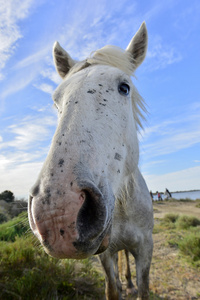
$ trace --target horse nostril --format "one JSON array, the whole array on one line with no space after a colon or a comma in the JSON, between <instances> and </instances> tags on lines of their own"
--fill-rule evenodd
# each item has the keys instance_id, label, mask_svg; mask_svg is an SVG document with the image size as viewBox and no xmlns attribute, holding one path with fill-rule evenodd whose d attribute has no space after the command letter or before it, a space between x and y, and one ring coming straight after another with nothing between
<instances>
[{"instance_id":1,"label":"horse nostril","mask_svg":"<svg viewBox=\"0 0 200 300\"><path fill-rule=\"evenodd\" d=\"M77 217L77 228L81 239L85 239L88 238L92 239L96 237L102 229L105 221L106 215L106 211L101 198L101 194L95 190L89 189L88 190L84 189L81 195L84 200L82 207L81 207Z\"/></svg>"}]
</instances>

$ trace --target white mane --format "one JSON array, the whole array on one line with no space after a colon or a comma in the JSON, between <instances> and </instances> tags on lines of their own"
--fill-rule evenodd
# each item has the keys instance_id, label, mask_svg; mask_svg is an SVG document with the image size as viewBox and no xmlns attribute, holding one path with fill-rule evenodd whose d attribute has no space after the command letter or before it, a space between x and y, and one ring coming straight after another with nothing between
<instances>
[{"instance_id":1,"label":"white mane","mask_svg":"<svg viewBox=\"0 0 200 300\"><path fill-rule=\"evenodd\" d=\"M76 73L81 70L90 66L99 64L102 65L109 65L117 68L123 71L129 76L134 76L135 66L134 61L130 53L116 46L108 45L104 47L91 53L90 57L83 61L77 63L73 66L69 72L66 77L70 77L71 75ZM134 86L134 92L132 96L133 115L137 125L137 130L139 126L143 129L142 122L145 118L143 112L147 112L145 107L145 103L143 99L139 94L136 88Z\"/></svg>"},{"instance_id":2,"label":"white mane","mask_svg":"<svg viewBox=\"0 0 200 300\"><path fill-rule=\"evenodd\" d=\"M132 76L135 68L134 62L132 57L130 53L116 46L107 45L100 49L94 52L92 52L90 58L87 59L87 62L91 64L101 64L110 65L119 69L126 73L127 75Z\"/></svg>"}]
</instances>

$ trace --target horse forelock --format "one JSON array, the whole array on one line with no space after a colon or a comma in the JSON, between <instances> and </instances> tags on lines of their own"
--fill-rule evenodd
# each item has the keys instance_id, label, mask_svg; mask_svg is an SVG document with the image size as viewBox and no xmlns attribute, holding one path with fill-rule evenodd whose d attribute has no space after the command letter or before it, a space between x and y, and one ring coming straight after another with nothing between
<instances>
[{"instance_id":1,"label":"horse forelock","mask_svg":"<svg viewBox=\"0 0 200 300\"><path fill-rule=\"evenodd\" d=\"M130 76L133 76L135 68L134 61L130 53L116 46L115 46L108 45L104 47L91 53L90 58L87 59L88 62L92 64L103 64L112 66L117 68L121 70Z\"/></svg>"},{"instance_id":2,"label":"horse forelock","mask_svg":"<svg viewBox=\"0 0 200 300\"><path fill-rule=\"evenodd\" d=\"M80 71L93 65L105 65L114 67L119 69L126 73L129 76L134 76L135 67L134 63L134 59L132 58L130 53L116 46L108 45L104 47L91 53L90 57L81 62L77 62L71 69L67 75L66 78L70 77L74 74ZM142 121L145 120L144 114L148 113L147 112L144 99L140 95L134 85L134 90L132 94L133 115L137 125L137 129L143 128Z\"/></svg>"}]
</instances>

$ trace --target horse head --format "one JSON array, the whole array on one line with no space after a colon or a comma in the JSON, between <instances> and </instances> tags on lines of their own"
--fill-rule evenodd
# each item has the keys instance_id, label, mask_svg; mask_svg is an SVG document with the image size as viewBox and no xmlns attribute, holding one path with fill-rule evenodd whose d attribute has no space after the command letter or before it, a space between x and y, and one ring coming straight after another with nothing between
<instances>
[{"instance_id":1,"label":"horse head","mask_svg":"<svg viewBox=\"0 0 200 300\"><path fill-rule=\"evenodd\" d=\"M58 125L52 141L49 153L37 180L30 192L29 205L29 220L31 228L49 254L59 258L83 258L105 251L109 245L116 199L128 174L132 173L138 164L139 151L138 149L137 128L140 124L140 109L144 105L132 82L131 76L144 59L147 47L147 32L145 23L143 23L139 30L130 42L126 50L111 46L107 46L94 52L89 58L80 62L73 60L67 52L56 42L53 50L54 60L57 71L63 80L54 93L53 98L58 111Z\"/></svg>"}]
</instances>

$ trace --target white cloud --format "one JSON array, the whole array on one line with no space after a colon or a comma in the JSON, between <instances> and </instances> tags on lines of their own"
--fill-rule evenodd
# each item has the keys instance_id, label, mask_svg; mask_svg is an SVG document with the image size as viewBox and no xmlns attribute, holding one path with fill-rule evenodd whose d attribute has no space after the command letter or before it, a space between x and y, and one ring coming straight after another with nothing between
<instances>
[{"instance_id":1,"label":"white cloud","mask_svg":"<svg viewBox=\"0 0 200 300\"><path fill-rule=\"evenodd\" d=\"M1 183L0 188L1 186L1 192L5 190L11 190L17 198L24 197L27 199L29 191L32 186L35 182L40 171L42 167L43 162L33 162L31 163L24 163L16 165L13 164L12 166L4 168L2 171L3 172L3 176L1 176ZM0 156L0 160L1 162L1 158Z\"/></svg>"},{"instance_id":2,"label":"white cloud","mask_svg":"<svg viewBox=\"0 0 200 300\"><path fill-rule=\"evenodd\" d=\"M200 128L194 129L186 129L183 133L181 129L182 128L178 129L172 134L167 135L163 138L158 138L157 140L147 144L143 145L144 153L144 155L149 155L152 157L163 155L167 154L174 153L182 149L188 148L199 143L200 143Z\"/></svg>"},{"instance_id":3,"label":"white cloud","mask_svg":"<svg viewBox=\"0 0 200 300\"><path fill-rule=\"evenodd\" d=\"M62 81L60 77L55 70L55 68L53 69L49 68L45 68L47 69L41 71L41 75L45 78L49 78L51 81L57 85L61 83L61 81Z\"/></svg>"},{"instance_id":4,"label":"white cloud","mask_svg":"<svg viewBox=\"0 0 200 300\"><path fill-rule=\"evenodd\" d=\"M52 95L53 91L54 91L54 87L48 84L44 83L43 83L39 85L34 84L36 85L33 85L38 89L42 91L51 95Z\"/></svg>"},{"instance_id":5,"label":"white cloud","mask_svg":"<svg viewBox=\"0 0 200 300\"><path fill-rule=\"evenodd\" d=\"M8 83L8 84L6 83L4 88L2 92L1 93L1 97L3 100L7 97L23 89L31 83L35 77L36 74L35 74L34 70L32 70L28 72L24 72L23 74L19 73L12 77Z\"/></svg>"},{"instance_id":6,"label":"white cloud","mask_svg":"<svg viewBox=\"0 0 200 300\"><path fill-rule=\"evenodd\" d=\"M4 68L6 63L15 50L15 45L16 41L22 37L22 34L18 25L18 22L28 16L30 12L30 9L34 1L32 0L6 0L8 1L1 0L0 3L0 21L1 25L0 38L1 42L0 49L0 71ZM4 77L3 74L0 74L0 78L2 79Z\"/></svg>"},{"instance_id":7,"label":"white cloud","mask_svg":"<svg viewBox=\"0 0 200 300\"><path fill-rule=\"evenodd\" d=\"M148 175L143 174L146 181L149 189L153 191L164 191L166 187L167 188L171 191L183 191L188 190L199 189L200 167L200 166L190 168L183 170L175 172L159 175Z\"/></svg>"},{"instance_id":8,"label":"white cloud","mask_svg":"<svg viewBox=\"0 0 200 300\"><path fill-rule=\"evenodd\" d=\"M141 149L145 157L154 157L167 154L174 153L182 149L188 148L200 143L200 121L199 117L200 113L200 107L194 104L186 108L186 112L178 114L178 111L175 118L171 117L171 120L166 120L150 127L145 128L141 142L142 147Z\"/></svg>"},{"instance_id":9,"label":"white cloud","mask_svg":"<svg viewBox=\"0 0 200 300\"><path fill-rule=\"evenodd\" d=\"M22 120L19 124L15 124L11 125L6 129L8 133L13 135L14 136L12 140L5 142L0 144L0 149L7 149L9 152L9 148L14 148L19 151L20 150L27 150L37 146L38 145L42 142L50 138L50 132L51 134L50 128L54 128L57 123L56 118L57 117L51 116L38 115L37 117L27 117Z\"/></svg>"},{"instance_id":10,"label":"white cloud","mask_svg":"<svg viewBox=\"0 0 200 300\"><path fill-rule=\"evenodd\" d=\"M17 63L15 64L14 69L20 69L24 68L29 67L37 63L42 59L43 59L50 49L50 47L48 44L47 46L41 49L37 52L26 57Z\"/></svg>"},{"instance_id":11,"label":"white cloud","mask_svg":"<svg viewBox=\"0 0 200 300\"><path fill-rule=\"evenodd\" d=\"M160 37L152 37L151 35L150 39L150 43L148 48L147 57L147 62L146 69L148 69L148 71L152 71L165 68L169 65L176 63L182 60L182 56L181 54L175 47L168 45L165 44Z\"/></svg>"},{"instance_id":12,"label":"white cloud","mask_svg":"<svg viewBox=\"0 0 200 300\"><path fill-rule=\"evenodd\" d=\"M33 184L37 177L43 163L42 162L47 154L55 126L57 123L56 116L50 115L45 115L47 111L42 111L38 116L29 116L25 118L20 122L9 126L3 133L3 136L7 134L9 136L9 140L0 139L0 147L1 151L0 158L0 174L1 180L0 185L0 192L7 189L13 191L16 197L25 197L28 195L28 191Z\"/></svg>"}]
</instances>

